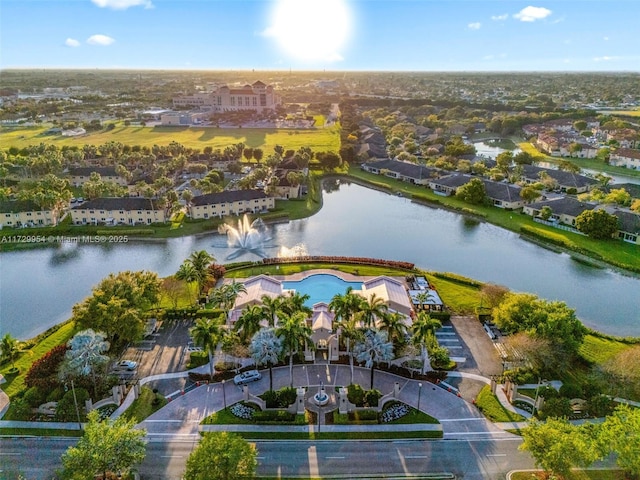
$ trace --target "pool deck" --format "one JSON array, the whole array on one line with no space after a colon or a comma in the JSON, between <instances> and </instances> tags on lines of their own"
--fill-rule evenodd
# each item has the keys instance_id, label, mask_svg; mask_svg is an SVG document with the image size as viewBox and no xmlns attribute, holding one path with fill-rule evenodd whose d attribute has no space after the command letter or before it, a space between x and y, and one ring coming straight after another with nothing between
<instances>
[{"instance_id":1,"label":"pool deck","mask_svg":"<svg viewBox=\"0 0 640 480\"><path fill-rule=\"evenodd\" d=\"M332 275L348 282L365 282L380 276L361 276L330 269L312 269L314 270L309 270L286 275L270 275L270 277L281 281L299 281L313 275L325 274ZM388 277L399 281L406 285L405 277ZM232 279L239 282L244 282L252 277ZM231 280L225 278L225 283L231 283Z\"/></svg>"}]
</instances>

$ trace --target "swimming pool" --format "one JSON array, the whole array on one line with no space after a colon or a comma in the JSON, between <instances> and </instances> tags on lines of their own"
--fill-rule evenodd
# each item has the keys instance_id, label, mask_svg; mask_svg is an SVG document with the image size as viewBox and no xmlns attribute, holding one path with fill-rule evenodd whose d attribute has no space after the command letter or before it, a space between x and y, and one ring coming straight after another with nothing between
<instances>
[{"instance_id":1,"label":"swimming pool","mask_svg":"<svg viewBox=\"0 0 640 480\"><path fill-rule=\"evenodd\" d=\"M305 304L310 307L319 302L324 302L329 303L335 294L344 294L350 285L355 290L362 289L362 282L348 282L334 275L328 274L315 274L309 276L302 280L298 281L283 281L283 289L291 289L295 290L301 294L306 294L310 297Z\"/></svg>"}]
</instances>

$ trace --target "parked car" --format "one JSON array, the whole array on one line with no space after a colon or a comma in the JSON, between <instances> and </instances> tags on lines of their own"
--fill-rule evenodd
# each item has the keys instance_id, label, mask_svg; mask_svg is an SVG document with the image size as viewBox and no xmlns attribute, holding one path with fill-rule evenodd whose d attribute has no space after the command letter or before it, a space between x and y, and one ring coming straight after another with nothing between
<instances>
[{"instance_id":1,"label":"parked car","mask_svg":"<svg viewBox=\"0 0 640 480\"><path fill-rule=\"evenodd\" d=\"M234 378L234 383L237 385L242 385L250 383L256 381L260 380L262 376L257 370L250 370L237 375Z\"/></svg>"},{"instance_id":2,"label":"parked car","mask_svg":"<svg viewBox=\"0 0 640 480\"><path fill-rule=\"evenodd\" d=\"M115 366L119 369L123 369L127 370L132 371L136 369L138 365L136 361L128 360L120 360Z\"/></svg>"}]
</instances>

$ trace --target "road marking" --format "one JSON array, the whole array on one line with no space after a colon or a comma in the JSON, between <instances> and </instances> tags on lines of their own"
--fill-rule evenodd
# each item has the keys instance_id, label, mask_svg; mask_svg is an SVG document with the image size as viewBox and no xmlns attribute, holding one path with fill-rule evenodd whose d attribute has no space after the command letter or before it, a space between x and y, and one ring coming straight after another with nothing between
<instances>
[{"instance_id":1,"label":"road marking","mask_svg":"<svg viewBox=\"0 0 640 480\"><path fill-rule=\"evenodd\" d=\"M263 460L267 457L263 456L256 456L255 458L258 460Z\"/></svg>"},{"instance_id":2,"label":"road marking","mask_svg":"<svg viewBox=\"0 0 640 480\"><path fill-rule=\"evenodd\" d=\"M311 445L308 450L309 477L314 478L319 477L319 468L316 447Z\"/></svg>"},{"instance_id":3,"label":"road marking","mask_svg":"<svg viewBox=\"0 0 640 480\"><path fill-rule=\"evenodd\" d=\"M344 459L347 457L343 456L328 456L325 458L330 459Z\"/></svg>"},{"instance_id":4,"label":"road marking","mask_svg":"<svg viewBox=\"0 0 640 480\"><path fill-rule=\"evenodd\" d=\"M504 454L488 454L485 456L490 457L504 457L508 455Z\"/></svg>"},{"instance_id":5,"label":"road marking","mask_svg":"<svg viewBox=\"0 0 640 480\"><path fill-rule=\"evenodd\" d=\"M410 459L417 459L426 458L430 458L429 456L425 455L407 455L403 458Z\"/></svg>"},{"instance_id":6,"label":"road marking","mask_svg":"<svg viewBox=\"0 0 640 480\"><path fill-rule=\"evenodd\" d=\"M182 455L162 455L161 458L184 458L184 456Z\"/></svg>"}]
</instances>

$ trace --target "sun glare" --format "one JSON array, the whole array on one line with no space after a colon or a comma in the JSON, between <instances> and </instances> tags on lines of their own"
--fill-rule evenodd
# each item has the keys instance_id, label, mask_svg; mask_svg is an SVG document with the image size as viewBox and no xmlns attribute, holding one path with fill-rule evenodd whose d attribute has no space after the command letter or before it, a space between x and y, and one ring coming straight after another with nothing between
<instances>
[{"instance_id":1,"label":"sun glare","mask_svg":"<svg viewBox=\"0 0 640 480\"><path fill-rule=\"evenodd\" d=\"M272 26L267 32L275 38L287 54L299 60L308 61L326 61L330 62L342 60L341 50L347 42L350 30L350 13L344 0L278 0L272 13Z\"/></svg>"}]
</instances>

